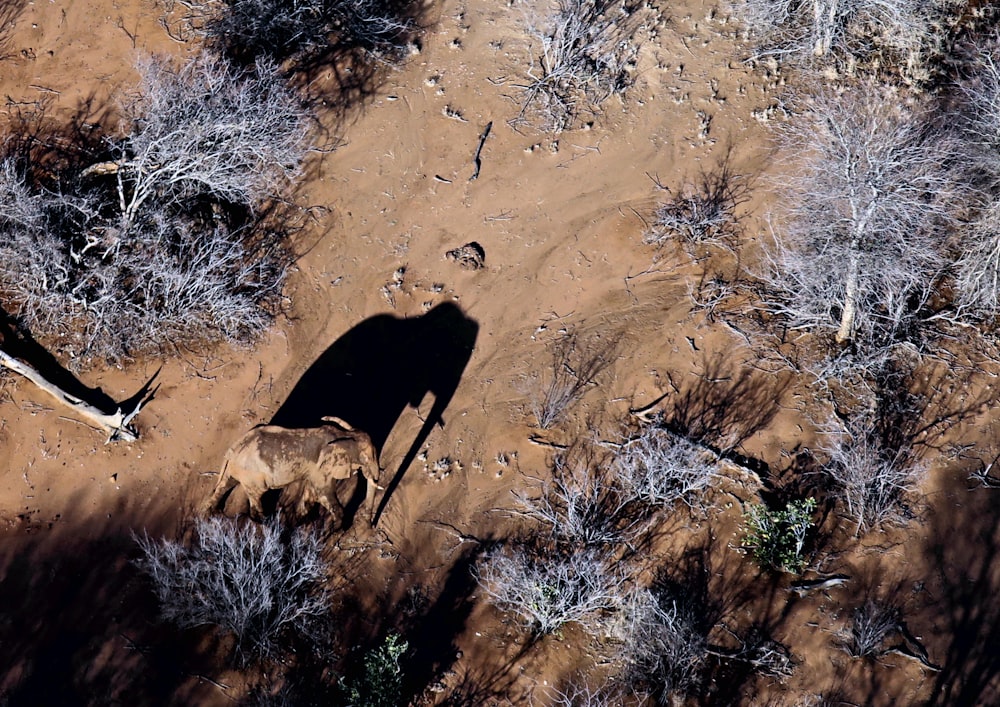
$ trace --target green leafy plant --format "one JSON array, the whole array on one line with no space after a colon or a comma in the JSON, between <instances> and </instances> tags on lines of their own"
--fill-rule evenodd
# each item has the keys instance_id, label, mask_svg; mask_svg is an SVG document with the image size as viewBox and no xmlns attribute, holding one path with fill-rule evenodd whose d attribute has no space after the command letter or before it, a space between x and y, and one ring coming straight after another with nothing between
<instances>
[{"instance_id":1,"label":"green leafy plant","mask_svg":"<svg viewBox=\"0 0 1000 707\"><path fill-rule=\"evenodd\" d=\"M791 501L783 510L773 510L762 504L751 506L744 515L745 528L742 549L751 555L760 566L798 574L804 569L805 561L803 555L806 538L812 525L812 514L816 507L816 499L808 498L803 500Z\"/></svg>"},{"instance_id":2,"label":"green leafy plant","mask_svg":"<svg viewBox=\"0 0 1000 707\"><path fill-rule=\"evenodd\" d=\"M396 707L403 702L402 689L403 672L399 661L408 648L408 643L395 633L388 635L381 646L370 651L365 655L362 673L355 678L342 680L341 684L345 691L348 703L352 707Z\"/></svg>"}]
</instances>

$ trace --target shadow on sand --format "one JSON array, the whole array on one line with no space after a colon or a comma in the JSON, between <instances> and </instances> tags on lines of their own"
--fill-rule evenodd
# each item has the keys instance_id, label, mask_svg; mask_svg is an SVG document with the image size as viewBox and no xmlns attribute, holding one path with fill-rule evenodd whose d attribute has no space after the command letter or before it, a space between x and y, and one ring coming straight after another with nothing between
<instances>
[{"instance_id":1,"label":"shadow on sand","mask_svg":"<svg viewBox=\"0 0 1000 707\"><path fill-rule=\"evenodd\" d=\"M435 425L444 426L443 414L455 393L474 348L479 325L454 304L442 303L420 317L400 318L386 314L374 316L360 323L337 340L307 370L272 419L271 424L294 428L318 426L323 416L337 416L369 434L380 454L392 430L407 406L417 408L428 394L434 394L434 403L421 428L391 476L383 476L386 489L374 518L376 523L395 489ZM346 524L353 510L347 507Z\"/></svg>"}]
</instances>

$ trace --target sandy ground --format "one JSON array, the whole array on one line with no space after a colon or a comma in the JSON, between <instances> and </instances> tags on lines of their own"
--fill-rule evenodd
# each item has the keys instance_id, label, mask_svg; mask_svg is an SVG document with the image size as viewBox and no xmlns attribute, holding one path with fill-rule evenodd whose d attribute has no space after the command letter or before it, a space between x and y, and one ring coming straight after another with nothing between
<instances>
[{"instance_id":1,"label":"sandy ground","mask_svg":"<svg viewBox=\"0 0 1000 707\"><path fill-rule=\"evenodd\" d=\"M513 527L510 492L544 475L550 447L531 442L530 394L551 368L547 344L572 330L592 346L614 343L609 366L549 442L564 442L594 426L612 432L635 409L659 398L725 406L727 424L746 431L740 450L778 467L787 466L791 451L811 441L803 416L817 396L795 376L772 373L736 333L693 309L687 292L706 264L641 244L644 225L659 198L654 179L675 189L730 153L735 171L757 178L751 200L741 210L749 253L773 195L762 178L773 165L764 116L773 115L785 77L746 67L724 12L694 3L676 6L644 52L636 89L622 102L615 99L592 128L550 137L509 128L525 57L518 4L447 0L433 5L423 46L344 122L326 121L340 145L313 158L296 203L314 208L315 222L294 246L301 255L287 289L288 313L250 351L222 348L81 371L82 380L121 400L160 370L157 398L139 415L140 442L115 446L21 380L3 379L0 409L0 598L0 691L14 704L227 704L244 689L237 673L210 674L211 652L193 636L168 638L133 567L132 533L175 534L210 491L224 450L253 424L292 418L290 398L385 430L382 466L398 478L375 533L361 524L330 539L345 568L343 605L357 608L343 628L352 645L372 641L415 615L431 655L426 676L441 683L426 701L525 704L588 662L587 642L568 636L522 650L521 634L476 596L465 559L477 539L504 537ZM677 560L684 542L703 542L710 585L729 598L732 620L767 622L790 648L799 668L785 684L747 679L719 692L717 704L789 704L820 693L856 704L991 704L996 697L997 561L996 506L989 490L967 490L968 461L932 455L924 514L904 533L860 543L834 532L823 570L852 575L849 587L795 601L734 551L740 508L722 494L717 512L678 532L663 561ZM56 122L84 109L98 122L113 92L134 79L133 59L144 52L188 52L159 25L160 9L136 0L40 1L14 6L0 70L9 113L42 104ZM922 637L940 673L894 654L876 662L854 661L835 647L838 623L867 593L903 595L911 631ZM989 393L975 394L986 372L963 389L966 419L947 436L983 446L993 440ZM482 244L486 267L464 270L444 253L471 241ZM352 386L339 389L321 376L348 361L360 368ZM492 120L479 178L470 182L479 135ZM446 404L442 425L420 432L435 403Z\"/></svg>"}]
</instances>

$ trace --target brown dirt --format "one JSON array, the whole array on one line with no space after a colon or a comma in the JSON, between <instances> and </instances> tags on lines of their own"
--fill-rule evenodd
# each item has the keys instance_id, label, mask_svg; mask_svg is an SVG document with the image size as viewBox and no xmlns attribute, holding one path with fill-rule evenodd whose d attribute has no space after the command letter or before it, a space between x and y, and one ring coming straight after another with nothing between
<instances>
[{"instance_id":1,"label":"brown dirt","mask_svg":"<svg viewBox=\"0 0 1000 707\"><path fill-rule=\"evenodd\" d=\"M527 703L589 666L598 649L573 632L535 645L477 596L467 568L475 542L514 533L510 492L545 474L550 448L533 442L527 391L549 363L546 345L564 329L618 345L611 366L550 440L565 442L596 424L609 434L635 408L668 394L663 407L698 416L712 408L725 432L743 431L740 451L783 470L795 449L810 445L818 395L796 376L769 372L737 333L693 310L687 290L704 268L680 252L659 254L640 239L658 195L652 177L675 188L731 151L735 171L761 178L772 165L766 125L752 116L775 105L785 78L745 67L730 23L698 2L669 7L670 19L644 54L638 88L587 131L569 131L555 140L507 127L517 107L510 97L523 67L519 8L505 3L446 0L434 4L423 47L344 123L326 122L344 142L313 160L297 203L324 208L296 246L302 254L287 290L289 312L250 350L218 349L83 371L82 379L117 399L127 398L161 367L159 392L138 420L143 437L134 445L112 445L22 381L5 380L0 407L0 605L0 693L16 704L228 704L246 688L240 674L215 669L218 646L156 625L153 603L132 566L132 533L175 535L209 491L224 450L249 427L272 420L292 423L302 410L321 409L383 432L382 465L398 478L375 533L359 524L329 540L344 574L339 586L345 646L367 644L394 628L410 629L421 677L444 684L423 699L458 704ZM846 529L830 532L824 571L851 574L849 586L797 600L737 553L740 507L723 493L708 519L681 523L662 548L664 567L694 557L733 624L766 623L790 647L799 669L785 684L720 675L714 704L788 704L822 692L855 704L992 704L997 700L996 593L1000 586L995 491L969 490L964 478L973 464L927 449L931 472L923 515L906 530L858 543ZM55 123L82 111L94 122L105 120L108 97L134 79L133 60L140 52L189 52L159 25L160 8L135 0L90 0L84 3L27 2L13 8L14 28L3 45L0 81L10 112L42 106ZM901 597L912 632L922 637L940 673L894 655L875 662L854 661L836 648L836 634L850 610L868 593ZM990 447L994 422L984 381L997 370L991 363L943 400L945 440ZM773 195L760 178L743 215L748 254ZM486 252L486 268L468 271L443 256L471 240ZM443 420L411 451L436 400L447 403ZM480 176L470 183L477 137L492 119ZM357 379L341 388L323 374L356 366ZM712 116L708 138L699 137L699 110ZM947 389L949 372L927 384ZM955 409L971 411L959 426Z\"/></svg>"}]
</instances>

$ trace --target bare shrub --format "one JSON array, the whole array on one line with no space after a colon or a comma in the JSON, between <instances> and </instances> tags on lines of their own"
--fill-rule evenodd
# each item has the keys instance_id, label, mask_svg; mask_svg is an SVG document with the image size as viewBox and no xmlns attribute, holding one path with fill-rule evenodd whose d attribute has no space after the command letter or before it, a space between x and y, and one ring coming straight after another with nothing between
<instances>
[{"instance_id":1,"label":"bare shrub","mask_svg":"<svg viewBox=\"0 0 1000 707\"><path fill-rule=\"evenodd\" d=\"M529 50L533 55L525 84L521 85L521 110L513 124L529 124L543 131L558 132L573 127L582 116L600 114L603 103L613 95L619 95L632 86L641 42L640 36L646 10L640 0L557 0L555 10L539 11L534 8L548 3L533 3L526 16L526 31L529 38Z\"/></svg>"},{"instance_id":2,"label":"bare shrub","mask_svg":"<svg viewBox=\"0 0 1000 707\"><path fill-rule=\"evenodd\" d=\"M843 647L853 657L862 657L875 656L884 652L886 639L898 631L901 623L901 611L896 605L869 599L852 613L849 632Z\"/></svg>"},{"instance_id":3,"label":"bare shrub","mask_svg":"<svg viewBox=\"0 0 1000 707\"><path fill-rule=\"evenodd\" d=\"M905 524L911 517L911 497L926 471L925 466L915 458L912 448L904 443L886 444L873 420L862 414L848 420L843 428L834 430L826 434L819 448L828 460L822 469L835 483L834 494L844 505L849 516L856 525L856 535L889 524Z\"/></svg>"},{"instance_id":4,"label":"bare shrub","mask_svg":"<svg viewBox=\"0 0 1000 707\"><path fill-rule=\"evenodd\" d=\"M676 237L688 246L709 244L733 247L733 239L737 235L736 208L747 199L747 184L745 178L733 172L728 162L724 162L718 169L702 173L695 183L687 184L660 205L655 211L652 222L643 238L645 243L662 247ZM670 190L658 184L665 192Z\"/></svg>"},{"instance_id":5,"label":"bare shrub","mask_svg":"<svg viewBox=\"0 0 1000 707\"><path fill-rule=\"evenodd\" d=\"M822 91L812 100L805 114L789 125L782 135L785 150L804 157L793 179L784 185L790 192L787 227L775 233L767 270L760 276L776 295L769 305L784 318L790 327L831 334L838 344L851 342L859 357L876 356L894 343L922 311L944 266L942 231L953 222L951 209L962 192L949 171L956 154L950 139L920 107L900 108L898 97L874 87L865 86L840 93Z\"/></svg>"},{"instance_id":6,"label":"bare shrub","mask_svg":"<svg viewBox=\"0 0 1000 707\"><path fill-rule=\"evenodd\" d=\"M809 3L792 0L735 0L732 6L736 15L747 27L758 44L759 55L787 56L800 63L831 63L848 72L854 72L859 66L869 71L899 73L910 83L930 79L931 59L941 53L949 11L954 13L953 23L960 15L957 5L949 0L818 0Z\"/></svg>"},{"instance_id":7,"label":"bare shrub","mask_svg":"<svg viewBox=\"0 0 1000 707\"><path fill-rule=\"evenodd\" d=\"M628 494L644 503L659 507L670 507L681 501L693 508L701 507L704 493L719 476L717 456L703 448L660 427L652 425L647 427L637 436L623 443L614 458L615 475Z\"/></svg>"},{"instance_id":8,"label":"bare shrub","mask_svg":"<svg viewBox=\"0 0 1000 707\"><path fill-rule=\"evenodd\" d=\"M406 55L406 49L420 29L416 20L419 3L412 0L296 0L292 2L277 0L173 0L185 8L181 33L198 37L225 54L243 63L250 63L265 56L280 61L291 59L298 65L308 65L319 59L343 57L358 52L380 61L398 61ZM168 0L163 3L170 11L173 3Z\"/></svg>"},{"instance_id":9,"label":"bare shrub","mask_svg":"<svg viewBox=\"0 0 1000 707\"><path fill-rule=\"evenodd\" d=\"M643 528L645 518L634 510L634 495L607 466L599 463L592 465L560 456L555 459L552 481L544 484L539 496L530 496L521 491L515 491L515 497L524 515L546 525L558 540L592 546L615 544L629 541Z\"/></svg>"},{"instance_id":10,"label":"bare shrub","mask_svg":"<svg viewBox=\"0 0 1000 707\"><path fill-rule=\"evenodd\" d=\"M163 58L151 58L139 63L141 83L122 109L132 129L120 146L121 156L116 162L117 186L125 230L136 221L143 206L154 197L159 208L201 196L252 209L265 199L281 193L295 175L307 149L308 113L280 79L275 66L263 62L248 71L235 69L213 53L202 52L178 67Z\"/></svg>"},{"instance_id":11,"label":"bare shrub","mask_svg":"<svg viewBox=\"0 0 1000 707\"><path fill-rule=\"evenodd\" d=\"M961 310L978 317L995 315L1000 309L1000 201L995 201L987 206L978 217L962 234L962 252L955 264L957 302Z\"/></svg>"},{"instance_id":12,"label":"bare shrub","mask_svg":"<svg viewBox=\"0 0 1000 707\"><path fill-rule=\"evenodd\" d=\"M144 81L122 109L127 118L123 136L107 140L108 159L54 178L38 166L40 159L6 159L0 167L0 189L10 205L0 223L0 296L26 329L78 359L103 358L115 360L159 350L163 345L189 345L222 339L249 342L271 321L289 262L280 239L292 218L273 229L256 212L287 189L305 154L308 114L267 65L244 71L234 70L216 57L202 53L180 68L156 58L140 66Z\"/></svg>"},{"instance_id":13,"label":"bare shrub","mask_svg":"<svg viewBox=\"0 0 1000 707\"><path fill-rule=\"evenodd\" d=\"M614 634L620 643L616 657L625 665L629 684L648 686L659 701L664 702L673 695L684 696L698 689L704 677L705 662L709 656L708 632L710 627L690 600L675 592L655 592L649 589L631 591L628 601L619 612Z\"/></svg>"},{"instance_id":14,"label":"bare shrub","mask_svg":"<svg viewBox=\"0 0 1000 707\"><path fill-rule=\"evenodd\" d=\"M961 253L955 265L957 301L960 309L976 316L994 316L1000 307L1000 203L996 196L1000 182L1000 67L994 57L1000 44L1000 35L996 34L974 47L967 60L968 76L958 85L969 112L969 123L966 129L966 140L971 144L975 175L985 182L982 189L987 203L970 226L962 231L960 245Z\"/></svg>"},{"instance_id":15,"label":"bare shrub","mask_svg":"<svg viewBox=\"0 0 1000 707\"><path fill-rule=\"evenodd\" d=\"M619 691L607 685L595 688L583 683L575 682L561 689L552 688L544 690L545 698L544 704L550 707L618 707L623 704L624 695ZM537 704L532 699L532 705Z\"/></svg>"},{"instance_id":16,"label":"bare shrub","mask_svg":"<svg viewBox=\"0 0 1000 707\"><path fill-rule=\"evenodd\" d=\"M570 410L583 396L589 387L596 385L600 374L614 361L616 345L611 340L585 339L570 331L551 344L551 368L531 376L524 382L524 389L529 398L529 405L538 426L543 429L547 429L562 421Z\"/></svg>"},{"instance_id":17,"label":"bare shrub","mask_svg":"<svg viewBox=\"0 0 1000 707\"><path fill-rule=\"evenodd\" d=\"M33 232L41 228L44 222L46 209L44 197L32 189L18 169L14 159L6 156L0 163L0 201L3 205L0 211L0 227L6 236L11 231L23 229Z\"/></svg>"},{"instance_id":18,"label":"bare shrub","mask_svg":"<svg viewBox=\"0 0 1000 707\"><path fill-rule=\"evenodd\" d=\"M602 551L595 549L577 549L562 553L542 552L538 549L521 546L492 552L477 567L476 576L481 588L498 608L518 615L531 631L539 635L547 635L558 631L568 623L578 623L590 634L601 634L609 613L621 605L629 579L626 570Z\"/></svg>"},{"instance_id":19,"label":"bare shrub","mask_svg":"<svg viewBox=\"0 0 1000 707\"><path fill-rule=\"evenodd\" d=\"M258 657L277 658L289 633L309 635L314 629L314 622L328 612L328 601L323 585L328 573L328 567L322 556L322 546L317 536L302 530L284 531L277 521L264 525L237 522L231 519L215 517L195 521L192 542L156 541L147 536L136 538L144 556L137 562L149 576L161 607L161 617L181 628L215 626L235 637L235 654L242 663Z\"/></svg>"}]
</instances>

